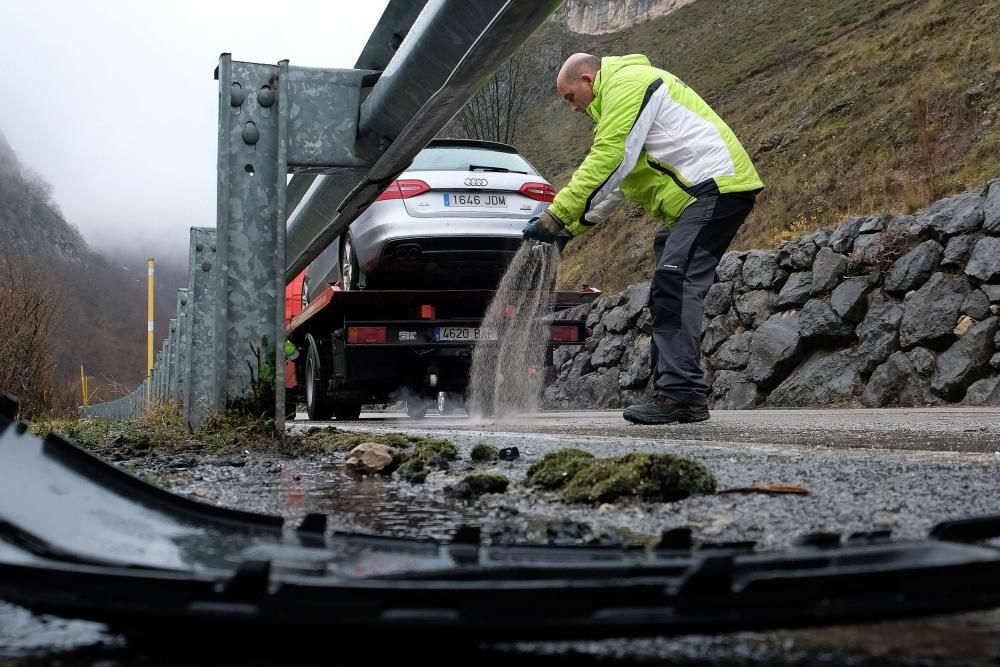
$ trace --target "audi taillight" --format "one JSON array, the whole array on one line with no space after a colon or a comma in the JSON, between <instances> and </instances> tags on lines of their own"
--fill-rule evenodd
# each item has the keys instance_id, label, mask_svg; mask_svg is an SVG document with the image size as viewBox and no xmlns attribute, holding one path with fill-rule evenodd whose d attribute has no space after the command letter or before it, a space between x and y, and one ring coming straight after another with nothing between
<instances>
[{"instance_id":1,"label":"audi taillight","mask_svg":"<svg viewBox=\"0 0 1000 667\"><path fill-rule=\"evenodd\" d=\"M392 182L376 199L376 201L382 201L396 199L407 199L424 193L431 189L429 185L422 180L414 179L402 179Z\"/></svg>"},{"instance_id":2,"label":"audi taillight","mask_svg":"<svg viewBox=\"0 0 1000 667\"><path fill-rule=\"evenodd\" d=\"M577 326L573 325L552 325L550 329L550 340L554 343L574 343L579 342L579 330Z\"/></svg>"},{"instance_id":3,"label":"audi taillight","mask_svg":"<svg viewBox=\"0 0 1000 667\"><path fill-rule=\"evenodd\" d=\"M519 193L534 200L546 202L552 202L555 196L556 192L552 186L545 183L528 182L522 185L519 189Z\"/></svg>"},{"instance_id":4,"label":"audi taillight","mask_svg":"<svg viewBox=\"0 0 1000 667\"><path fill-rule=\"evenodd\" d=\"M347 334L347 342L350 344L384 344L387 340L387 327L348 327Z\"/></svg>"}]
</instances>

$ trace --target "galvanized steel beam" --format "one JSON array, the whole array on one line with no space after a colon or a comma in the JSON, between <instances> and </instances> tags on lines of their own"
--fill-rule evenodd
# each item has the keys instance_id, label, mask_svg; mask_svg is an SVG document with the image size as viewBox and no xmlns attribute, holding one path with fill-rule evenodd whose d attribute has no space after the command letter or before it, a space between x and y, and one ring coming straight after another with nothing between
<instances>
[{"instance_id":1,"label":"galvanized steel beam","mask_svg":"<svg viewBox=\"0 0 1000 667\"><path fill-rule=\"evenodd\" d=\"M181 405L184 399L187 369L189 331L188 326L188 288L179 288L177 296L177 334L176 338L177 344L176 353L177 357L176 370L176 387L174 399L176 404Z\"/></svg>"},{"instance_id":2,"label":"galvanized steel beam","mask_svg":"<svg viewBox=\"0 0 1000 667\"><path fill-rule=\"evenodd\" d=\"M183 401L183 414L185 422L197 428L210 413L216 409L214 403L216 378L214 365L217 300L216 295L218 284L215 276L218 271L216 248L216 229L194 227L190 229L188 306L189 318Z\"/></svg>"},{"instance_id":3,"label":"galvanized steel beam","mask_svg":"<svg viewBox=\"0 0 1000 667\"><path fill-rule=\"evenodd\" d=\"M179 343L178 338L179 330L177 317L169 320L167 347L168 386L167 391L170 402L176 404L178 400L178 385L177 381L178 373L178 353Z\"/></svg>"}]
</instances>

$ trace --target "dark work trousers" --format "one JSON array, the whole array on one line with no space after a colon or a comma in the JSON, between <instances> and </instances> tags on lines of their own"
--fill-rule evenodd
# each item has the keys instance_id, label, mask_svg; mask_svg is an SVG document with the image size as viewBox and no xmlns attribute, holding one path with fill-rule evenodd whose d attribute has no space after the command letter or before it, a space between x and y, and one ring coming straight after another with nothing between
<instances>
[{"instance_id":1,"label":"dark work trousers","mask_svg":"<svg viewBox=\"0 0 1000 667\"><path fill-rule=\"evenodd\" d=\"M756 193L702 195L683 212L671 229L658 232L654 238L654 255L657 259L650 290L650 305L653 327L651 342L651 359L655 394L688 404L707 405L708 389L700 364L700 348L705 297L714 281L715 270L722 256L753 207Z\"/></svg>"}]
</instances>

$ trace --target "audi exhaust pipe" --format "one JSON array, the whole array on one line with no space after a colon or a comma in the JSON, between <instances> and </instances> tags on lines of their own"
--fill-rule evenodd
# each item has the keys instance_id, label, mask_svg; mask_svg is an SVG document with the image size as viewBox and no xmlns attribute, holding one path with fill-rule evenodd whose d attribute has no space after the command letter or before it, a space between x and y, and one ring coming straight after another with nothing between
<instances>
[{"instance_id":1,"label":"audi exhaust pipe","mask_svg":"<svg viewBox=\"0 0 1000 667\"><path fill-rule=\"evenodd\" d=\"M416 245L403 245L395 250L394 255L397 260L404 261L415 261L420 257L421 253L420 247Z\"/></svg>"}]
</instances>

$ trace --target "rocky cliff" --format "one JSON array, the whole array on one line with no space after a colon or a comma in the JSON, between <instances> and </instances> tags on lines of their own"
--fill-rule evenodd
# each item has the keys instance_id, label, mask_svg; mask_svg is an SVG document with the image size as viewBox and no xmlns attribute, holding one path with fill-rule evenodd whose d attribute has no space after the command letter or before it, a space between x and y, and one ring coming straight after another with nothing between
<instances>
[{"instance_id":1,"label":"rocky cliff","mask_svg":"<svg viewBox=\"0 0 1000 667\"><path fill-rule=\"evenodd\" d=\"M682 6L689 4L695 0L570 0L563 5L560 11L567 27L574 32L586 34L601 34L615 32L642 22L665 15Z\"/></svg>"},{"instance_id":2,"label":"rocky cliff","mask_svg":"<svg viewBox=\"0 0 1000 667\"><path fill-rule=\"evenodd\" d=\"M914 215L854 217L833 229L823 228L782 244L774 251L728 252L722 259L705 302L701 363L712 386L711 406L717 409L825 406L904 407L953 404L1000 405L1000 181L991 181L983 192L968 192L939 201ZM560 319L585 318L592 331L584 346L557 348L543 402L547 408L618 408L651 395L649 284L639 283L587 305L557 314Z\"/></svg>"},{"instance_id":3,"label":"rocky cliff","mask_svg":"<svg viewBox=\"0 0 1000 667\"><path fill-rule=\"evenodd\" d=\"M0 133L0 233L6 241L6 250L13 255L21 257L44 258L55 256L60 259L80 263L88 250L78 231L64 220L52 197L52 188L40 175L23 167L2 133Z\"/></svg>"}]
</instances>

